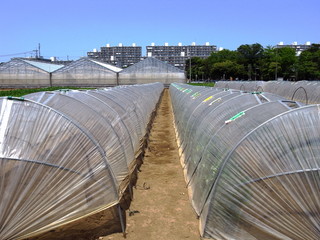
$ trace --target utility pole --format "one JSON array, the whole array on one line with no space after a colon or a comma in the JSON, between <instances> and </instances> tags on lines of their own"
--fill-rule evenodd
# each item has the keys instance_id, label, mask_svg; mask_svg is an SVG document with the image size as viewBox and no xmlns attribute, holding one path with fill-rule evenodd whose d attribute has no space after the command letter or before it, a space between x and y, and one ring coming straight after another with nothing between
<instances>
[{"instance_id":1,"label":"utility pole","mask_svg":"<svg viewBox=\"0 0 320 240\"><path fill-rule=\"evenodd\" d=\"M277 60L278 56L277 58L278 53L277 55L278 51L276 46L276 63L275 76L275 80L277 80L278 79L277 74L278 69L276 68L278 68L277 64L278 58Z\"/></svg>"},{"instance_id":2,"label":"utility pole","mask_svg":"<svg viewBox=\"0 0 320 240\"><path fill-rule=\"evenodd\" d=\"M189 64L190 74L189 72L190 76L190 83L192 79L191 74L191 56L189 59Z\"/></svg>"},{"instance_id":3,"label":"utility pole","mask_svg":"<svg viewBox=\"0 0 320 240\"><path fill-rule=\"evenodd\" d=\"M191 53L190 49L188 49L189 51L188 50L189 55L188 53L189 57L189 69L190 83L192 79L191 74L192 74L191 70L192 72L191 67Z\"/></svg>"},{"instance_id":4,"label":"utility pole","mask_svg":"<svg viewBox=\"0 0 320 240\"><path fill-rule=\"evenodd\" d=\"M38 50L37 49L32 51L36 52L35 53L35 58L38 58ZM33 58L33 55L32 56Z\"/></svg>"}]
</instances>

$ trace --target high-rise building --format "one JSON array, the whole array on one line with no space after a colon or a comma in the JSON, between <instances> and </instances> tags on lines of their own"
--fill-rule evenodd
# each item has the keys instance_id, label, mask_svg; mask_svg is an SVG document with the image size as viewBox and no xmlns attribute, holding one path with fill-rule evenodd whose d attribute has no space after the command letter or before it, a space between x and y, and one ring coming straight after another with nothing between
<instances>
[{"instance_id":1,"label":"high-rise building","mask_svg":"<svg viewBox=\"0 0 320 240\"><path fill-rule=\"evenodd\" d=\"M301 54L302 50L303 51L311 47L311 42L307 42L304 44L299 44L296 42L291 43L293 44L284 44L283 42L279 42L276 46L276 48L282 48L287 47L295 49L297 57L298 56Z\"/></svg>"},{"instance_id":2,"label":"high-rise building","mask_svg":"<svg viewBox=\"0 0 320 240\"><path fill-rule=\"evenodd\" d=\"M184 70L185 68L185 64L187 59L194 57L206 58L210 56L212 52L218 51L216 45L210 45L208 41L205 45L196 45L194 41L191 45L184 46L181 42L176 46L171 46L167 43L164 44L164 46L157 46L153 43L149 46L146 47L146 51L147 57L153 57L166 62L174 66Z\"/></svg>"},{"instance_id":3,"label":"high-rise building","mask_svg":"<svg viewBox=\"0 0 320 240\"><path fill-rule=\"evenodd\" d=\"M125 68L138 62L141 61L142 57L142 50L141 46L136 46L135 42L134 44L133 42L132 46L124 46L120 42L118 46L111 46L108 43L105 47L101 47L100 51L98 51L95 48L92 52L88 52L87 55L89 58L93 58L107 63L115 65L122 68Z\"/></svg>"}]
</instances>

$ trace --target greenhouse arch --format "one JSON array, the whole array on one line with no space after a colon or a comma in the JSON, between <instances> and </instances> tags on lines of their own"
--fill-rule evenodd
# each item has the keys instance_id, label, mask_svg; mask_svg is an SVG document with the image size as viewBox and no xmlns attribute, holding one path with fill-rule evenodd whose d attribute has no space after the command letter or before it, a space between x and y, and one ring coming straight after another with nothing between
<instances>
[{"instance_id":1,"label":"greenhouse arch","mask_svg":"<svg viewBox=\"0 0 320 240\"><path fill-rule=\"evenodd\" d=\"M1 184L0 193L0 224L1 228L0 239L22 239L33 237L108 209L111 218L117 215L124 231L124 220L122 216L121 202L125 194L131 187L132 175L136 174L137 168L136 158L141 152L141 145L145 138L147 125L153 114L163 88L163 84L156 83L136 86L126 86L117 88L81 91L40 92L28 95L23 98L6 97L0 98L0 180Z\"/></svg>"},{"instance_id":2,"label":"greenhouse arch","mask_svg":"<svg viewBox=\"0 0 320 240\"><path fill-rule=\"evenodd\" d=\"M200 223L200 233L204 238L227 239L316 239L320 231L318 224L319 219L317 214L320 208L317 200L320 196L319 182L320 164L318 157L320 153L319 143L320 127L319 109L318 105L305 105L276 95L263 92L243 92L238 90L198 87L182 84L172 84L170 90L175 118L175 125L180 149L181 161L183 167L191 201L195 211L199 215Z\"/></svg>"}]
</instances>

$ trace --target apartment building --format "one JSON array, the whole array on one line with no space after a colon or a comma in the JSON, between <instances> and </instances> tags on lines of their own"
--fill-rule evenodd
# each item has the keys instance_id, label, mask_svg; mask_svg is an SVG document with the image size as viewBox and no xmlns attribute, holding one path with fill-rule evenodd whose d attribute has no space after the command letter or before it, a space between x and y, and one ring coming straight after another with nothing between
<instances>
[{"instance_id":1,"label":"apartment building","mask_svg":"<svg viewBox=\"0 0 320 240\"><path fill-rule=\"evenodd\" d=\"M298 56L302 53L301 52L311 47L311 42L307 42L304 44L299 44L296 42L291 43L293 44L284 44L284 42L281 42L276 45L276 48L283 48L285 47L294 48L296 52L297 57Z\"/></svg>"},{"instance_id":2,"label":"apartment building","mask_svg":"<svg viewBox=\"0 0 320 240\"><path fill-rule=\"evenodd\" d=\"M95 49L91 52L88 52L87 55L90 58L96 59L122 68L125 68L134 64L142 60L142 47L138 46L134 43L130 46L125 46L121 43L120 42L118 46L110 46L110 43L105 46L100 48L100 52Z\"/></svg>"},{"instance_id":3,"label":"apartment building","mask_svg":"<svg viewBox=\"0 0 320 240\"><path fill-rule=\"evenodd\" d=\"M150 46L146 46L146 57L153 57L166 62L170 64L183 70L185 69L185 64L187 59L194 57L206 58L210 56L211 53L217 51L217 47L214 45L210 45L208 41L205 45L198 45L194 42L190 45L183 45L180 42L177 46L170 45L166 42L163 46L155 45L153 42Z\"/></svg>"}]
</instances>

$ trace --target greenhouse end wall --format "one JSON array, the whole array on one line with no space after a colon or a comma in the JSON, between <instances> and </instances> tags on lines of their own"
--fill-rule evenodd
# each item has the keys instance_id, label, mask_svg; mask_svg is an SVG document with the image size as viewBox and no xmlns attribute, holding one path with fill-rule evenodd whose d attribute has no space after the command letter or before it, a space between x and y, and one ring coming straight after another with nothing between
<instances>
[{"instance_id":1,"label":"greenhouse end wall","mask_svg":"<svg viewBox=\"0 0 320 240\"><path fill-rule=\"evenodd\" d=\"M149 57L123 70L119 74L119 84L135 84L139 83L140 84L156 82L160 82L168 85L175 82L185 83L186 81L185 75L183 71L165 62L159 60L155 58Z\"/></svg>"},{"instance_id":2,"label":"greenhouse end wall","mask_svg":"<svg viewBox=\"0 0 320 240\"><path fill-rule=\"evenodd\" d=\"M118 73L108 65L100 62L94 61L88 58L82 58L76 61L75 61L56 71L52 75L52 81L54 86L79 86L77 87L86 86L98 87L107 86L113 86L118 85Z\"/></svg>"},{"instance_id":3,"label":"greenhouse end wall","mask_svg":"<svg viewBox=\"0 0 320 240\"><path fill-rule=\"evenodd\" d=\"M0 70L0 87L5 88L9 87L11 88L24 87L28 88L37 87L60 86L89 87L105 87L121 85L143 84L160 82L168 85L175 82L186 83L185 72L171 65L154 58L148 58L125 69L122 69L106 63L84 57L65 65L60 65L32 60L18 59L14 59L7 63L1 65Z\"/></svg>"},{"instance_id":4,"label":"greenhouse end wall","mask_svg":"<svg viewBox=\"0 0 320 240\"><path fill-rule=\"evenodd\" d=\"M0 74L0 84L2 88L12 88L12 87L17 88L21 88L42 87L49 87L51 82L50 75L51 74L47 73L37 72L37 73L27 74L23 74L23 75L19 74L7 73L9 74L1 73Z\"/></svg>"},{"instance_id":5,"label":"greenhouse end wall","mask_svg":"<svg viewBox=\"0 0 320 240\"><path fill-rule=\"evenodd\" d=\"M181 155L181 159L192 204L200 219L200 232L203 237L215 239L259 240L264 239L272 240L281 239L317 239L320 233L319 220L320 205L318 200L320 196L319 140L320 130L319 105L305 105L270 93L252 92L245 92L237 90L191 86L183 84L171 84L170 89L174 113L176 131Z\"/></svg>"},{"instance_id":6,"label":"greenhouse end wall","mask_svg":"<svg viewBox=\"0 0 320 240\"><path fill-rule=\"evenodd\" d=\"M119 83L120 85L139 84L143 84L155 82L160 82L165 84L168 85L175 82L183 83L187 82L186 81L184 73L151 73L153 72L147 73L139 73L129 74L119 72Z\"/></svg>"}]
</instances>

